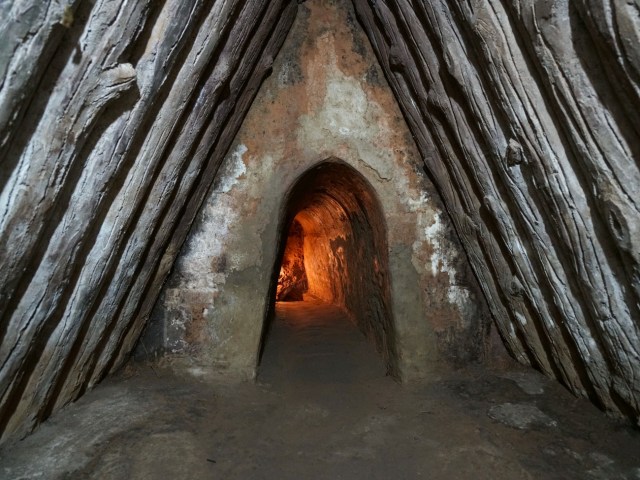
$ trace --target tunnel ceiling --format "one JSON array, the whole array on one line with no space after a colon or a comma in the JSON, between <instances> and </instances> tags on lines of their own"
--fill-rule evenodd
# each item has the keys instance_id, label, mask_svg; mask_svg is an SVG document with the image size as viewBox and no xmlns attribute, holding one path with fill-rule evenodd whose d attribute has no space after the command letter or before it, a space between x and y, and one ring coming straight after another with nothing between
<instances>
[{"instance_id":1,"label":"tunnel ceiling","mask_svg":"<svg viewBox=\"0 0 640 480\"><path fill-rule=\"evenodd\" d=\"M218 167L294 19L299 2L284 0L105 0L17 1L0 3L0 187L0 337L0 431L22 433L123 364L134 345ZM640 111L640 17L638 3L603 0L550 1L488 0L458 1L354 0L355 8L415 137L427 170L440 191L507 346L517 359L540 369L609 410L636 417L640 409L639 267Z\"/></svg>"}]
</instances>

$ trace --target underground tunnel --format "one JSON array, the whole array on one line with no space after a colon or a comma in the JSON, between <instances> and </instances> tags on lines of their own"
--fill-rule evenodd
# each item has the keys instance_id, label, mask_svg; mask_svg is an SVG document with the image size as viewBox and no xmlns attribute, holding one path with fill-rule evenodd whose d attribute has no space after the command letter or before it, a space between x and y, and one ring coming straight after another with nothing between
<instances>
[{"instance_id":1,"label":"underground tunnel","mask_svg":"<svg viewBox=\"0 0 640 480\"><path fill-rule=\"evenodd\" d=\"M322 162L303 174L287 197L279 251L274 270L276 282L275 301L276 318L280 302L313 300L342 308L383 357L388 375L398 376L388 268L386 227L381 207L370 185L355 169L337 161Z\"/></svg>"},{"instance_id":2,"label":"underground tunnel","mask_svg":"<svg viewBox=\"0 0 640 480\"><path fill-rule=\"evenodd\" d=\"M427 473L434 478L638 478L640 399L640 26L637 1L399 0L95 0L0 1L0 345L0 477L27 478L419 478ZM278 348L270 350L269 318Z\"/></svg>"}]
</instances>

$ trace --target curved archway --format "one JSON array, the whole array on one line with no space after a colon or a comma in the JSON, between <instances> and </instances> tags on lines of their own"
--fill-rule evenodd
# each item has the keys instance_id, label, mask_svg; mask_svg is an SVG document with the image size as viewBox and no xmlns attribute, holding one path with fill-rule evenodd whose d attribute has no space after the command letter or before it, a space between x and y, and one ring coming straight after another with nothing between
<instances>
[{"instance_id":1,"label":"curved archway","mask_svg":"<svg viewBox=\"0 0 640 480\"><path fill-rule=\"evenodd\" d=\"M279 236L279 248L273 271L269 305L273 307L276 301L297 300L312 298L342 307L366 336L373 342L383 358L388 374L399 377L392 312L386 226L381 206L372 187L363 176L350 166L335 159L330 159L306 171L293 186L286 200Z\"/></svg>"}]
</instances>

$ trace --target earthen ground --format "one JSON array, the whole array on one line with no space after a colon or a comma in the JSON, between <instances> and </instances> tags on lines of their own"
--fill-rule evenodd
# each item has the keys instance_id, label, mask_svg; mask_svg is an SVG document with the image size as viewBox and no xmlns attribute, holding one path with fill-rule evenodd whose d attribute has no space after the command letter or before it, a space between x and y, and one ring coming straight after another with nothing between
<instances>
[{"instance_id":1,"label":"earthen ground","mask_svg":"<svg viewBox=\"0 0 640 480\"><path fill-rule=\"evenodd\" d=\"M278 305L278 315L270 329L257 382L239 382L226 378L179 374L169 365L132 365L53 417L25 440L5 446L0 454L0 478L13 479L389 479L640 479L640 432L627 423L612 420L592 406L536 372L519 367L491 370L479 366L440 375L420 384L401 385L385 375L380 357L338 308L317 303L293 302Z\"/></svg>"}]
</instances>

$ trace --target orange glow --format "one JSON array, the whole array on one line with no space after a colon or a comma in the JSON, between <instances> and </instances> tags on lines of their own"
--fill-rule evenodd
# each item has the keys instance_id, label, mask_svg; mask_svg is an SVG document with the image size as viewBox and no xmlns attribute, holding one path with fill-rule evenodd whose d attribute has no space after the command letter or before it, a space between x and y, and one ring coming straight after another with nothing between
<instances>
[{"instance_id":1,"label":"orange glow","mask_svg":"<svg viewBox=\"0 0 640 480\"><path fill-rule=\"evenodd\" d=\"M348 225L344 211L336 202L326 197L320 197L317 202L313 202L295 215L288 232L277 285L276 301L299 301L309 296L328 303L344 304L343 288L336 286L337 275L345 281L348 276L344 247L339 243L349 236Z\"/></svg>"},{"instance_id":2,"label":"orange glow","mask_svg":"<svg viewBox=\"0 0 640 480\"><path fill-rule=\"evenodd\" d=\"M304 247L304 231L300 223L294 219L288 231L285 249L280 269L276 293L276 300L281 301L298 301L303 300L303 296L308 288L307 279L304 260L305 256Z\"/></svg>"},{"instance_id":3,"label":"orange glow","mask_svg":"<svg viewBox=\"0 0 640 480\"><path fill-rule=\"evenodd\" d=\"M387 250L385 224L380 205L368 182L354 169L339 162L326 162L311 169L300 178L289 195L285 217L290 223L281 237L279 275L275 301L317 301L334 305L347 311L365 334L371 337L389 362L390 373L395 374L394 349L393 328L391 324L387 259Z\"/></svg>"}]
</instances>

